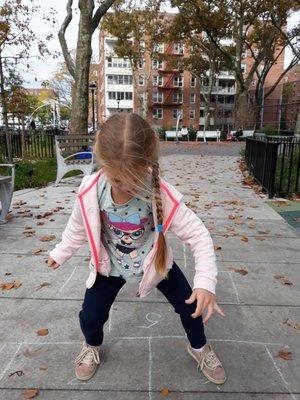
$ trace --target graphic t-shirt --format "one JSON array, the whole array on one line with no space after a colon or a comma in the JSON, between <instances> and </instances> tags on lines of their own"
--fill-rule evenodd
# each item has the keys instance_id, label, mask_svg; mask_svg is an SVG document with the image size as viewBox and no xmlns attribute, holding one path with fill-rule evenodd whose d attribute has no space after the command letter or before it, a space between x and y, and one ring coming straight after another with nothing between
<instances>
[{"instance_id":1,"label":"graphic t-shirt","mask_svg":"<svg viewBox=\"0 0 300 400\"><path fill-rule=\"evenodd\" d=\"M145 258L153 246L154 234L154 224L152 210L152 205L136 197L134 197L124 204L120 205L114 203L111 194L111 186L107 181L103 188L99 201L101 220L101 240L109 255L112 269L110 275L121 277L129 281L138 281L141 279L143 272L142 266Z\"/></svg>"}]
</instances>

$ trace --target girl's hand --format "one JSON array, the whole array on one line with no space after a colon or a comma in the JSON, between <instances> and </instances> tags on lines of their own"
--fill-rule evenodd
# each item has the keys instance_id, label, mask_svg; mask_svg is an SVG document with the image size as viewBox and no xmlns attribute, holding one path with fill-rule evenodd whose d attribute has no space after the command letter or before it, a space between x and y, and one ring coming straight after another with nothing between
<instances>
[{"instance_id":1,"label":"girl's hand","mask_svg":"<svg viewBox=\"0 0 300 400\"><path fill-rule=\"evenodd\" d=\"M184 301L188 304L192 304L196 299L197 305L195 312L190 315L194 318L196 318L203 314L204 310L207 309L206 315L203 320L203 323L206 324L212 315L215 311L223 317L225 317L223 310L217 305L216 300L216 296L212 293L205 289L200 288L194 289L189 299Z\"/></svg>"},{"instance_id":2,"label":"girl's hand","mask_svg":"<svg viewBox=\"0 0 300 400\"><path fill-rule=\"evenodd\" d=\"M48 267L49 267L55 270L56 269L61 265L56 262L55 261L51 256L48 256L48 260L47 263Z\"/></svg>"}]
</instances>

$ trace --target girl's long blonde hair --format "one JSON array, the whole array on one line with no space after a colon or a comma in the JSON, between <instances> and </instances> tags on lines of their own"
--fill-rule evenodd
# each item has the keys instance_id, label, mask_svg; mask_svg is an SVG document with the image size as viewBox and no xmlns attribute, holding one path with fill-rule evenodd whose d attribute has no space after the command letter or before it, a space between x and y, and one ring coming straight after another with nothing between
<instances>
[{"instance_id":1,"label":"girl's long blonde hair","mask_svg":"<svg viewBox=\"0 0 300 400\"><path fill-rule=\"evenodd\" d=\"M101 125L96 137L94 151L100 165L110 176L126 184L130 180L130 184L138 189L149 190L149 188L145 188L145 178L150 168L152 176L152 181L151 198L155 200L157 220L158 225L163 225L164 218L159 179L159 173L160 169L158 160L159 154L159 137L146 120L137 114L133 113L119 113L111 116ZM155 266L156 270L161 276L166 277L166 242L163 232L159 232L158 243L155 259Z\"/></svg>"}]
</instances>

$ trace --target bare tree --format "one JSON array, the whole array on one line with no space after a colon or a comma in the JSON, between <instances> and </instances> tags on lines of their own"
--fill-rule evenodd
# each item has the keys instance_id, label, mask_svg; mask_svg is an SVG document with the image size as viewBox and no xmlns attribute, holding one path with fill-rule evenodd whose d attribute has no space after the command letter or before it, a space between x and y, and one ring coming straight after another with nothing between
<instances>
[{"instance_id":1,"label":"bare tree","mask_svg":"<svg viewBox=\"0 0 300 400\"><path fill-rule=\"evenodd\" d=\"M91 43L93 34L99 25L101 19L116 0L110 0L102 1L96 8L94 0L78 0L78 6L80 13L76 51L75 57L72 56L67 43L65 35L67 29L73 18L73 0L68 0L66 8L68 13L63 22L58 35L67 68L74 81L74 89L72 99L72 111L70 125L70 133L86 133L88 122L88 97L89 73L92 54L92 50Z\"/></svg>"}]
</instances>

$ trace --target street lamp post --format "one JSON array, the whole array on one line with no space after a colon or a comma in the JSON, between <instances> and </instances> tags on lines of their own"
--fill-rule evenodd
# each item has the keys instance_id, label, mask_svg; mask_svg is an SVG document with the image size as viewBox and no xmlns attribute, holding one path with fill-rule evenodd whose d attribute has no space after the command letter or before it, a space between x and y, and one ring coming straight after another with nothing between
<instances>
[{"instance_id":1,"label":"street lamp post","mask_svg":"<svg viewBox=\"0 0 300 400\"><path fill-rule=\"evenodd\" d=\"M92 97L92 120L93 132L95 132L95 92L97 88L97 87L96 83L92 82L89 86L90 91L91 89Z\"/></svg>"}]
</instances>

